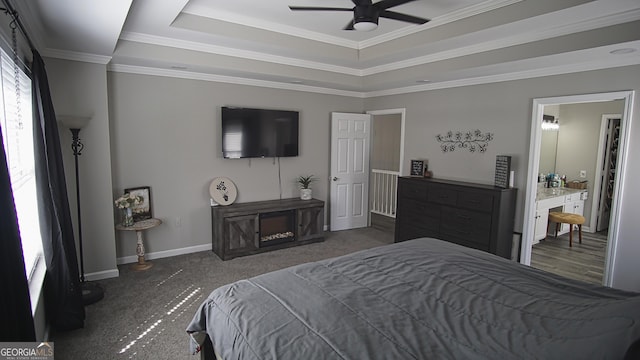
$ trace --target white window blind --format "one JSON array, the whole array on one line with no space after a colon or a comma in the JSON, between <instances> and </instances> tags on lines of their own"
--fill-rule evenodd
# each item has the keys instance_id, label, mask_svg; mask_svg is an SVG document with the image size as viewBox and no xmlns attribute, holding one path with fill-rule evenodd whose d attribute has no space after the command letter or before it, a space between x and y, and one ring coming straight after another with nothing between
<instances>
[{"instance_id":1,"label":"white window blind","mask_svg":"<svg viewBox=\"0 0 640 360\"><path fill-rule=\"evenodd\" d=\"M42 255L42 244L39 224L35 177L35 169L33 137L32 100L31 80L21 68L14 66L14 60L1 48L0 64L1 83L0 110L0 122L11 182L25 261L25 271L30 279L38 260Z\"/></svg>"}]
</instances>

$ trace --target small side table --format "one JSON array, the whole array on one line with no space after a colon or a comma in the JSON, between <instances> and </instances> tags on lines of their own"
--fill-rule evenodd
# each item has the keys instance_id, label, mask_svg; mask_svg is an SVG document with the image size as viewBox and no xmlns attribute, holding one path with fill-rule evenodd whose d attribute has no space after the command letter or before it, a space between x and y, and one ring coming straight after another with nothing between
<instances>
[{"instance_id":1,"label":"small side table","mask_svg":"<svg viewBox=\"0 0 640 360\"><path fill-rule=\"evenodd\" d=\"M152 267L154 265L152 263L145 261L145 250L143 242L143 231L157 226L163 223L160 219L152 218L136 222L131 226L127 226L117 225L116 228L117 230L128 231L135 231L137 236L137 245L136 250L138 258L138 262L131 267L135 270L146 270Z\"/></svg>"}]
</instances>

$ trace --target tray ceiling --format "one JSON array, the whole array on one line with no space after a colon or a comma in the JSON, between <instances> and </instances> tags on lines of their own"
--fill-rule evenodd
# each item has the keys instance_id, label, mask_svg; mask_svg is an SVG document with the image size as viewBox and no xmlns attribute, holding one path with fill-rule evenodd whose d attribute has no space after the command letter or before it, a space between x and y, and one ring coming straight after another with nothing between
<instances>
[{"instance_id":1,"label":"tray ceiling","mask_svg":"<svg viewBox=\"0 0 640 360\"><path fill-rule=\"evenodd\" d=\"M243 84L366 97L603 68L640 64L640 3L636 0L535 0L420 0L398 6L392 10L430 19L425 25L415 25L382 18L377 29L370 32L340 30L352 19L350 12L292 12L287 5L307 6L353 7L349 0L162 0L59 1L35 0L14 4L42 55L47 56L108 64L108 70Z\"/></svg>"}]
</instances>

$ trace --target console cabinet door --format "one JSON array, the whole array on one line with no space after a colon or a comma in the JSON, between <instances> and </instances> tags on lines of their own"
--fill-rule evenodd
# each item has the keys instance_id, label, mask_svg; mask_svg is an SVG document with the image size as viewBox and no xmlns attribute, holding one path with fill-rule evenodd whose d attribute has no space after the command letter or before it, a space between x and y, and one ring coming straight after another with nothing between
<instances>
[{"instance_id":1,"label":"console cabinet door","mask_svg":"<svg viewBox=\"0 0 640 360\"><path fill-rule=\"evenodd\" d=\"M536 212L535 225L534 244L537 244L540 240L545 239L547 235L548 221L549 209L537 209Z\"/></svg>"},{"instance_id":2,"label":"console cabinet door","mask_svg":"<svg viewBox=\"0 0 640 360\"><path fill-rule=\"evenodd\" d=\"M298 217L298 228L297 241L303 241L323 237L324 217L324 207L314 207L308 208L298 209L297 219Z\"/></svg>"},{"instance_id":3,"label":"console cabinet door","mask_svg":"<svg viewBox=\"0 0 640 360\"><path fill-rule=\"evenodd\" d=\"M259 217L255 214L250 215L236 216L224 218L224 239L226 250L225 252L226 256L233 256L237 254L245 254L249 251L255 250L259 248L259 241L258 237L259 227Z\"/></svg>"}]
</instances>

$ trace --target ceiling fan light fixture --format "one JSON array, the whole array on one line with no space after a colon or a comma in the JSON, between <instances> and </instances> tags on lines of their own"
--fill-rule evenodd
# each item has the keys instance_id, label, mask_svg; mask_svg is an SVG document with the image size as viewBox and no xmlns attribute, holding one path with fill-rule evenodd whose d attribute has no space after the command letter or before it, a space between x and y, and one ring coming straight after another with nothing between
<instances>
[{"instance_id":1,"label":"ceiling fan light fixture","mask_svg":"<svg viewBox=\"0 0 640 360\"><path fill-rule=\"evenodd\" d=\"M376 29L378 25L376 22L369 20L362 20L362 21L354 23L353 28L358 31L371 31Z\"/></svg>"},{"instance_id":2,"label":"ceiling fan light fixture","mask_svg":"<svg viewBox=\"0 0 640 360\"><path fill-rule=\"evenodd\" d=\"M378 25L378 21L379 17L378 11L372 6L356 6L354 9L354 19L353 28L358 31L371 31L376 29Z\"/></svg>"}]
</instances>

